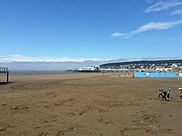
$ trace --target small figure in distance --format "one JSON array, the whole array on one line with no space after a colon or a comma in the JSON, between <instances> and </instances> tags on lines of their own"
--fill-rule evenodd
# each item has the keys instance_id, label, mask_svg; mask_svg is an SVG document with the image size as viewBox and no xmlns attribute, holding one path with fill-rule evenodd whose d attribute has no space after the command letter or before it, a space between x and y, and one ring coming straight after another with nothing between
<instances>
[{"instance_id":1,"label":"small figure in distance","mask_svg":"<svg viewBox=\"0 0 182 136\"><path fill-rule=\"evenodd\" d=\"M167 100L167 91L165 89L163 92L163 101L164 99Z\"/></svg>"},{"instance_id":2,"label":"small figure in distance","mask_svg":"<svg viewBox=\"0 0 182 136\"><path fill-rule=\"evenodd\" d=\"M159 89L159 93L158 97L164 99L162 100L167 100L167 91L163 90L164 89Z\"/></svg>"},{"instance_id":3,"label":"small figure in distance","mask_svg":"<svg viewBox=\"0 0 182 136\"><path fill-rule=\"evenodd\" d=\"M179 88L180 94L180 100L182 100L182 88Z\"/></svg>"},{"instance_id":4,"label":"small figure in distance","mask_svg":"<svg viewBox=\"0 0 182 136\"><path fill-rule=\"evenodd\" d=\"M163 89L159 89L159 93L158 97L161 98L163 98Z\"/></svg>"},{"instance_id":5,"label":"small figure in distance","mask_svg":"<svg viewBox=\"0 0 182 136\"><path fill-rule=\"evenodd\" d=\"M167 100L170 100L170 90L171 92L170 88L168 88L167 93Z\"/></svg>"}]
</instances>

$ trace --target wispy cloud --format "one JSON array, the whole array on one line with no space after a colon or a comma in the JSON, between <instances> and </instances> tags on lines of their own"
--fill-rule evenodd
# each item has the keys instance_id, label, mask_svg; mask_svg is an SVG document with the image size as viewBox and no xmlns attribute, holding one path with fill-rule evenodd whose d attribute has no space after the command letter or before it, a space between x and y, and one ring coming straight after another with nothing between
<instances>
[{"instance_id":1,"label":"wispy cloud","mask_svg":"<svg viewBox=\"0 0 182 136\"><path fill-rule=\"evenodd\" d=\"M182 9L181 9L174 11L169 14L171 15L182 15Z\"/></svg>"},{"instance_id":2,"label":"wispy cloud","mask_svg":"<svg viewBox=\"0 0 182 136\"><path fill-rule=\"evenodd\" d=\"M84 62L89 61L102 62L111 60L112 59L107 59L91 58L69 58L53 57L33 57L18 55L10 55L6 56L0 56L0 62Z\"/></svg>"},{"instance_id":3,"label":"wispy cloud","mask_svg":"<svg viewBox=\"0 0 182 136\"><path fill-rule=\"evenodd\" d=\"M172 28L178 25L181 25L182 24L182 20L176 20L178 21L164 22L151 22L144 25L140 27L136 30L125 34L123 33L115 32L117 33L112 33L111 36L114 37L128 38L137 34L152 30L163 30Z\"/></svg>"},{"instance_id":4,"label":"wispy cloud","mask_svg":"<svg viewBox=\"0 0 182 136\"><path fill-rule=\"evenodd\" d=\"M164 2L160 1L160 2L155 3L149 7L144 11L144 13L157 12L159 11L168 9L174 7L181 5L182 5L182 2L180 1L172 1Z\"/></svg>"},{"instance_id":5,"label":"wispy cloud","mask_svg":"<svg viewBox=\"0 0 182 136\"><path fill-rule=\"evenodd\" d=\"M152 3L156 1L154 0L145 0L145 2L150 3Z\"/></svg>"},{"instance_id":6,"label":"wispy cloud","mask_svg":"<svg viewBox=\"0 0 182 136\"><path fill-rule=\"evenodd\" d=\"M116 32L114 33L112 33L111 36L114 37L121 37L126 38L131 34L127 34Z\"/></svg>"}]
</instances>

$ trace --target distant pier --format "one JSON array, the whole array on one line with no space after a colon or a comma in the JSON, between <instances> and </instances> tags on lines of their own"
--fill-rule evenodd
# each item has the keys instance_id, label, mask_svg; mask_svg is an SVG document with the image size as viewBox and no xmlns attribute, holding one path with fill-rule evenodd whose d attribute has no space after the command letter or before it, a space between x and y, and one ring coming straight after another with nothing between
<instances>
[{"instance_id":1,"label":"distant pier","mask_svg":"<svg viewBox=\"0 0 182 136\"><path fill-rule=\"evenodd\" d=\"M9 81L9 71L7 67L0 67L0 73L6 73L7 77L7 84Z\"/></svg>"}]
</instances>

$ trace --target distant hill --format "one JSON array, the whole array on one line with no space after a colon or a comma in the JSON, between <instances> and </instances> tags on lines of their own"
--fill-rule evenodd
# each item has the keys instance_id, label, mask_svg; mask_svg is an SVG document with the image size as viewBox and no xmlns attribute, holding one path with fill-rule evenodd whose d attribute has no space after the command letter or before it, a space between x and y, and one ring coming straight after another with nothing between
<instances>
[{"instance_id":1,"label":"distant hill","mask_svg":"<svg viewBox=\"0 0 182 136\"><path fill-rule=\"evenodd\" d=\"M148 68L154 66L158 66L169 67L173 64L177 64L178 66L182 66L182 59L177 59L179 60L149 60L135 61L121 62L109 63L100 65L100 68L120 68L124 67L126 68L130 67L135 68L141 68L142 65L144 69L145 68Z\"/></svg>"}]
</instances>

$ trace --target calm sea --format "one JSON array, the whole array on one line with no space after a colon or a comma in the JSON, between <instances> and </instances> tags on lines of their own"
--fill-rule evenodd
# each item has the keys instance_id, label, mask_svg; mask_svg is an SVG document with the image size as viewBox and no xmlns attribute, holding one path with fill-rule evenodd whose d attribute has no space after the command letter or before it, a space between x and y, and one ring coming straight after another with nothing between
<instances>
[{"instance_id":1,"label":"calm sea","mask_svg":"<svg viewBox=\"0 0 182 136\"><path fill-rule=\"evenodd\" d=\"M10 70L10 74L13 75L27 75L42 74L61 74L72 73L74 72L70 70L64 71L44 71L30 70Z\"/></svg>"}]
</instances>

